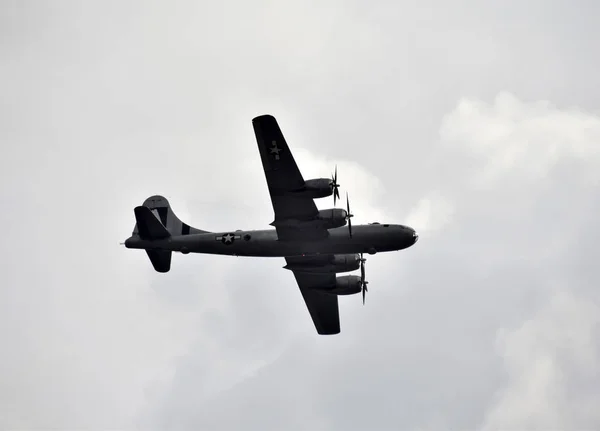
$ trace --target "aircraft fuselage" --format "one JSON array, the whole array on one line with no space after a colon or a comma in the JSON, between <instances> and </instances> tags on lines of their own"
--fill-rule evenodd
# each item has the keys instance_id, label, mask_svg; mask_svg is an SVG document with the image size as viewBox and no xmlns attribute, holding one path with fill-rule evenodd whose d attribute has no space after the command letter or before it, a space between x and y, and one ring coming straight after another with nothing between
<instances>
[{"instance_id":1,"label":"aircraft fuselage","mask_svg":"<svg viewBox=\"0 0 600 431\"><path fill-rule=\"evenodd\" d=\"M400 225L375 224L353 226L351 238L346 227L328 229L329 235L322 239L294 241L285 241L279 240L275 229L225 232L216 232L174 236L158 240L143 240L138 237L131 237L125 243L126 248L167 250L185 253L198 253L222 255L262 257L281 257L309 255L363 253L371 253L393 251L404 249L410 247L417 241L418 237L412 228Z\"/></svg>"}]
</instances>

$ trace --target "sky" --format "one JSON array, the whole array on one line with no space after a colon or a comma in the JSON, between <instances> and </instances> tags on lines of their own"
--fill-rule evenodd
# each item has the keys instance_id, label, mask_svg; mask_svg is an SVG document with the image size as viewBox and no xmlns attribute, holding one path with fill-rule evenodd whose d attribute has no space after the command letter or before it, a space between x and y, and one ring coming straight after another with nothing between
<instances>
[{"instance_id":1,"label":"sky","mask_svg":"<svg viewBox=\"0 0 600 431\"><path fill-rule=\"evenodd\" d=\"M597 76L600 5L594 1L356 1L158 1L56 2L6 0L0 3L0 225L7 228L0 243L1 286L0 293L0 428L10 430L56 429L233 430L588 430L600 428L600 278L596 251L600 236L600 89ZM340 298L341 334L318 337L291 272L282 269L285 260L175 254L170 273L156 274L144 252L119 246L134 228L133 208L155 193L167 196L177 216L197 228L214 231L269 228L273 213L251 123L252 117L268 113L276 116L305 179L329 176L337 163L342 195L349 192L355 224L375 221L408 224L420 233L419 243L406 250L369 256L366 265L369 290L365 307L359 295ZM318 208L332 208L332 198L317 200Z\"/></svg>"}]
</instances>

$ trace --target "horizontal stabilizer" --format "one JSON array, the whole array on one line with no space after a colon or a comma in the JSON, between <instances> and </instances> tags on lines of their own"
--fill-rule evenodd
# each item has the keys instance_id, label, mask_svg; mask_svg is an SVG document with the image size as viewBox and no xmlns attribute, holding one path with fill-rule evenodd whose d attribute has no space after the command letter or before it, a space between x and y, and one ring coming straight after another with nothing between
<instances>
[{"instance_id":1,"label":"horizontal stabilizer","mask_svg":"<svg viewBox=\"0 0 600 431\"><path fill-rule=\"evenodd\" d=\"M172 252L168 250L145 250L154 268L158 272L165 273L170 270Z\"/></svg>"},{"instance_id":2,"label":"horizontal stabilizer","mask_svg":"<svg viewBox=\"0 0 600 431\"><path fill-rule=\"evenodd\" d=\"M148 207L142 206L136 206L134 211L138 233L141 239L152 240L164 239L171 235L159 220ZM169 261L170 263L170 256Z\"/></svg>"}]
</instances>

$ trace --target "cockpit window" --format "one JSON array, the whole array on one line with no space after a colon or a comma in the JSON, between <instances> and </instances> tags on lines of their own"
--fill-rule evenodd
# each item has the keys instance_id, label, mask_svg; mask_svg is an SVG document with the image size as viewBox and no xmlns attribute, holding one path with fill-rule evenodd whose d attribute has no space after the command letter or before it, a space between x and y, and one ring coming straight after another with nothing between
<instances>
[{"instance_id":1,"label":"cockpit window","mask_svg":"<svg viewBox=\"0 0 600 431\"><path fill-rule=\"evenodd\" d=\"M389 224L384 224L383 227L389 227Z\"/></svg>"}]
</instances>

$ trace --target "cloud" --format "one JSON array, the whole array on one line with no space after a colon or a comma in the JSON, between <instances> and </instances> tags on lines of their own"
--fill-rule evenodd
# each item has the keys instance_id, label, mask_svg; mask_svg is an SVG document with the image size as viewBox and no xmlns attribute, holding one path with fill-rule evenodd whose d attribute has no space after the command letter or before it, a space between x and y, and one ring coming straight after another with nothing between
<instances>
[{"instance_id":1,"label":"cloud","mask_svg":"<svg viewBox=\"0 0 600 431\"><path fill-rule=\"evenodd\" d=\"M406 223L421 233L429 233L442 228L447 225L451 221L453 210L452 204L445 199L439 192L433 192L419 201L409 214Z\"/></svg>"},{"instance_id":2,"label":"cloud","mask_svg":"<svg viewBox=\"0 0 600 431\"><path fill-rule=\"evenodd\" d=\"M481 113L495 111L498 99L490 104L465 98L444 118L441 128L440 152L450 151L457 176L429 191L424 190L410 212L410 222L420 223L427 234L414 250L402 254L402 268L394 266L395 256L384 255L369 259L367 274L373 286L364 309L350 297L341 300L343 334L334 339L310 341L297 335L309 326L298 295L290 295L286 313L293 313L293 333L281 328L292 323L281 314L253 334L256 343L267 333L278 333L278 339L268 341L270 355L237 347L233 356L225 353L234 343L215 340L223 358L238 357L242 362L227 366L228 373L219 378L222 362L202 362L200 350L181 361L178 369L188 377L174 380L170 389L165 388L170 402L153 408L159 427L207 427L217 429L279 427L362 429L369 426L381 429L394 422L413 429L448 427L493 429L504 428L516 429L555 426L565 430L576 426L593 427L597 420L591 408L599 394L595 389L574 387L572 382L594 376L598 337L594 332L596 299L574 281L563 285L555 280L568 276L570 236L548 228L572 224L579 216L577 211L556 212L551 220L543 218L548 203L576 198L575 207L596 193L583 175L569 180L569 184L582 186L585 191L575 196L560 188L546 194L545 189L563 178L555 175L572 166L564 158L547 166L544 178L529 175L527 162L548 150L540 144L515 158L513 167L496 172L482 191L477 180L482 169L471 160L488 160L488 153L472 146L474 141L496 153L525 140L540 142L539 136L551 136L544 126L555 128L555 124L542 120L553 115L564 118L563 135L557 138L560 150L569 155L572 148L592 148L573 129L581 123L571 120L569 112L549 106L546 110L510 95L516 113L505 107L490 117ZM516 116L541 127L517 127L501 139L493 132L485 133L480 129L507 129ZM316 160L301 150L300 164L321 173L331 163ZM223 386L200 396L197 387L207 387L200 375L209 371ZM367 190L378 183L363 172L346 169L356 181L354 187L364 183ZM264 284L260 303L264 310L280 311L284 304L272 302ZM235 315L259 304L250 295L225 314ZM596 159L576 156L580 169L595 170ZM289 284L273 266L268 284ZM563 403L575 389L579 396L569 407ZM309 399L311 404L300 414L295 406ZM243 365L257 364L252 374L245 374ZM461 139L446 134L448 129L460 130ZM519 199L513 199L514 183L520 183ZM372 198L375 205L387 195L383 193ZM194 400L189 408L176 400ZM202 372L189 374L197 365L202 364ZM432 165L433 170L442 170L448 165ZM582 120L596 124L591 114ZM267 409L280 414L264 416ZM543 219L541 229L531 229ZM266 398L265 391L279 395ZM479 108L464 110L465 104ZM556 143L545 141L549 148Z\"/></svg>"},{"instance_id":3,"label":"cloud","mask_svg":"<svg viewBox=\"0 0 600 431\"><path fill-rule=\"evenodd\" d=\"M597 358L598 245L598 90L588 84L598 69L596 56L584 55L599 38L594 4L532 2L524 15L522 3L453 5L433 0L416 5L341 3L333 6L230 2L211 5L178 3L177 7L129 2L42 7L24 2L1 5L0 80L5 84L0 107L0 193L1 255L0 334L6 347L0 357L0 428L38 428L355 429L598 428ZM318 338L291 273L282 269L283 260L176 255L170 274L154 273L145 253L118 247L134 226L132 208L154 193L165 194L182 220L206 230L267 227L273 216L250 120L263 112L276 115L306 177L328 177L337 163L342 194L348 191L356 222L388 221L415 225L422 237L414 248L367 257L368 293L366 307L358 296L340 298L341 335ZM331 198L317 204L331 207Z\"/></svg>"},{"instance_id":4,"label":"cloud","mask_svg":"<svg viewBox=\"0 0 600 431\"><path fill-rule=\"evenodd\" d=\"M600 117L577 108L559 109L547 101L525 103L506 91L496 95L493 105L482 101L469 99L462 99L455 110L445 117L440 133L442 141L451 148L458 146L466 146L478 159L477 175L472 178L473 184L483 188L489 187L489 183L501 181L535 182L545 179L551 169L566 158L572 159L594 165L600 163L600 151L595 143L600 137ZM591 169L589 180L597 185L598 178Z\"/></svg>"},{"instance_id":5,"label":"cloud","mask_svg":"<svg viewBox=\"0 0 600 431\"><path fill-rule=\"evenodd\" d=\"M588 300L570 292L560 290L549 298L546 305L520 327L513 330L499 330L497 344L498 353L503 357L508 377L507 385L501 390L486 415L482 430L501 429L594 429L600 422L600 415L597 408L600 398L598 387L600 348L600 307Z\"/></svg>"},{"instance_id":6,"label":"cloud","mask_svg":"<svg viewBox=\"0 0 600 431\"><path fill-rule=\"evenodd\" d=\"M572 230L573 226L580 226L586 200L595 200L596 173L600 163L595 142L600 132L600 117L578 109L560 109L547 102L527 103L508 93L500 93L491 105L479 100L462 99L456 109L444 118L441 131L442 142L446 147L465 149L475 155L476 165L468 188L502 197L502 191L510 190L512 196L495 203L483 199L478 205L488 205L487 214L494 208L504 217L504 224L526 239L525 243L509 240L515 249L510 253L528 261L531 269L546 272L546 278L537 286L549 295L535 314L524 320L518 328L502 328L498 330L497 350L504 360L508 381L497 394L485 417L482 429L590 429L598 425L600 417L594 412L600 393L592 388L597 375L597 359L600 343L598 328L598 297L590 291L581 290L576 273L564 274L565 261L577 258L578 252L569 246L572 240L596 231L594 226L583 221L585 228ZM550 212L550 223L544 216L544 210L553 203L562 206L562 210ZM506 217L511 211L502 208L503 204L515 210L514 224ZM540 237L531 227L542 224ZM486 237L498 246L493 232ZM559 267L550 269L551 261Z\"/></svg>"}]
</instances>

